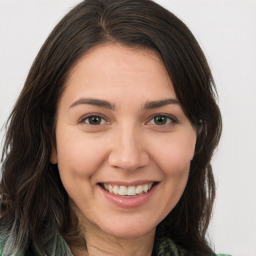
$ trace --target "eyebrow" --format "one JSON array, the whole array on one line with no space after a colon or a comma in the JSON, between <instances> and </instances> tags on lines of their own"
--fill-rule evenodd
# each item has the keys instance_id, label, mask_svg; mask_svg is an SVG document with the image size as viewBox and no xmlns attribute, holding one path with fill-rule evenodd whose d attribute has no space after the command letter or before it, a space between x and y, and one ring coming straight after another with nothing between
<instances>
[{"instance_id":1,"label":"eyebrow","mask_svg":"<svg viewBox=\"0 0 256 256\"><path fill-rule=\"evenodd\" d=\"M113 104L105 100L98 99L92 98L81 98L71 104L70 108L74 107L74 106L87 104L101 107L106 108L111 110L115 110L116 108L115 104ZM143 108L144 109L148 110L149 109L153 109L158 108L171 104L180 104L178 100L176 99L164 99L162 100L150 101L146 102Z\"/></svg>"},{"instance_id":2,"label":"eyebrow","mask_svg":"<svg viewBox=\"0 0 256 256\"><path fill-rule=\"evenodd\" d=\"M171 104L180 104L178 100L176 99L162 99L164 100L150 101L149 101L145 104L144 109L151 109L158 108Z\"/></svg>"},{"instance_id":3,"label":"eyebrow","mask_svg":"<svg viewBox=\"0 0 256 256\"><path fill-rule=\"evenodd\" d=\"M112 104L109 102L105 100L96 99L92 98L80 98L71 105L70 108L74 107L74 106L86 104L93 105L109 109L114 110L116 108L114 104Z\"/></svg>"}]
</instances>

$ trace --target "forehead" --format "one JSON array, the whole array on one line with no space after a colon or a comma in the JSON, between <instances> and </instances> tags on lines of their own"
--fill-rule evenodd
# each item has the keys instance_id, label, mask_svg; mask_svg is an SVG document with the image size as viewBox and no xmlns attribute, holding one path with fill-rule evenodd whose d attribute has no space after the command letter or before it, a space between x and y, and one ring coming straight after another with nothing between
<instances>
[{"instance_id":1,"label":"forehead","mask_svg":"<svg viewBox=\"0 0 256 256\"><path fill-rule=\"evenodd\" d=\"M64 94L73 94L73 97L80 97L74 94L84 93L84 96L97 97L109 97L110 99L119 94L123 99L136 94L141 94L141 96L149 94L148 97L163 98L164 95L169 94L165 98L169 96L175 96L171 80L161 59L157 53L151 49L135 47L128 47L118 44L107 44L103 45L100 45L93 48L82 56L71 70L66 84L66 88Z\"/></svg>"},{"instance_id":2,"label":"forehead","mask_svg":"<svg viewBox=\"0 0 256 256\"><path fill-rule=\"evenodd\" d=\"M95 68L104 68L105 71L108 71L108 68L113 68L108 64L115 62L116 65L121 68L127 72L133 72L134 70L143 72L152 70L157 71L161 70L161 72L165 73L165 77L169 79L169 76L164 65L160 56L155 50L148 48L137 46L131 47L116 43L107 43L98 45L92 48L83 55L70 70L70 77L74 76L81 68L88 68L88 66ZM144 65L141 65L142 61Z\"/></svg>"}]
</instances>

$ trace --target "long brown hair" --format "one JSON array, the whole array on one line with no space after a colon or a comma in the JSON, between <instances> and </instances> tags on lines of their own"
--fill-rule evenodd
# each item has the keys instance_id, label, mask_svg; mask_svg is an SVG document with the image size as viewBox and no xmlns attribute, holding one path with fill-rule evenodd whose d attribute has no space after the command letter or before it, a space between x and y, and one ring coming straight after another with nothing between
<instances>
[{"instance_id":1,"label":"long brown hair","mask_svg":"<svg viewBox=\"0 0 256 256\"><path fill-rule=\"evenodd\" d=\"M196 255L214 255L205 238L207 229L210 220L215 194L215 185L210 162L213 153L219 141L221 130L221 117L219 109L216 103L216 92L213 79L205 57L198 43L186 25L173 14L151 0L85 0L68 13L54 29L40 50L30 70L23 89L9 118L3 154L2 178L0 188L3 199L3 206L1 224L1 232L6 235L10 254L25 251L29 251L37 255L49 255L57 234L61 234L68 244L73 244L80 239L78 230L73 228L77 223L69 207L68 196L61 183L57 166L50 163L50 156L52 148L55 144L55 131L56 113L58 101L64 89L64 85L71 69L75 64L88 50L97 45L109 42L118 43L131 47L144 47L152 49L160 55L172 81L177 96L185 113L189 119L199 130L194 159L192 160L188 182L180 201L164 220L157 226L157 235L163 235L171 238L174 242Z\"/></svg>"}]
</instances>

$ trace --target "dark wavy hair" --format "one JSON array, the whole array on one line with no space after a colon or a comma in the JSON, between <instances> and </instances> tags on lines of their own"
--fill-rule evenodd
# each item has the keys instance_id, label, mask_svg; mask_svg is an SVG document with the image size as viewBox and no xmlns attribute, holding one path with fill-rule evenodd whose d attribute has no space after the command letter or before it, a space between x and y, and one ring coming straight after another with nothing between
<instances>
[{"instance_id":1,"label":"dark wavy hair","mask_svg":"<svg viewBox=\"0 0 256 256\"><path fill-rule=\"evenodd\" d=\"M215 193L215 184L210 161L219 140L221 132L221 117L219 109L216 103L216 91L213 79L206 59L198 43L186 25L173 14L154 2L149 0L85 0L69 12L56 26L40 50L31 68L22 91L8 120L8 129L6 135L2 158L2 179L0 185L0 191L2 195L1 218L1 234L6 234L7 244L10 255L24 251L29 255L50 255L58 234L70 245L82 243L77 221L69 206L68 196L61 183L57 166L50 163L50 155L55 143L55 128L57 104L65 88L65 83L71 69L86 52L97 45L108 43L117 43L130 47L142 47L152 49L160 55L173 84L175 92L184 112L194 126L200 127L196 145L194 158L191 163L190 173L186 188L177 205L157 227L157 235L161 234L170 238L177 244L196 255L215 255L206 240L206 232L211 216Z\"/></svg>"}]
</instances>

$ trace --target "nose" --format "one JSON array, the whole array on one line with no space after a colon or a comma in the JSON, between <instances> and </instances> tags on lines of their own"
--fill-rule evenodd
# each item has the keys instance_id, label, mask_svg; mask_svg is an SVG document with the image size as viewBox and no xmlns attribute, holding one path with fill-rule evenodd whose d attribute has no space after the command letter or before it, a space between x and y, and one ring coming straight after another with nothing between
<instances>
[{"instance_id":1,"label":"nose","mask_svg":"<svg viewBox=\"0 0 256 256\"><path fill-rule=\"evenodd\" d=\"M113 167L118 168L129 171L133 171L140 168L145 167L149 162L149 156L143 142L143 136L138 132L133 129L126 128L117 132L114 136L114 138L111 143L111 151L108 160L109 164Z\"/></svg>"}]
</instances>

